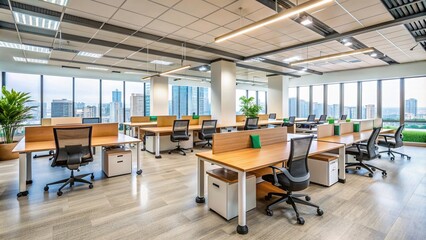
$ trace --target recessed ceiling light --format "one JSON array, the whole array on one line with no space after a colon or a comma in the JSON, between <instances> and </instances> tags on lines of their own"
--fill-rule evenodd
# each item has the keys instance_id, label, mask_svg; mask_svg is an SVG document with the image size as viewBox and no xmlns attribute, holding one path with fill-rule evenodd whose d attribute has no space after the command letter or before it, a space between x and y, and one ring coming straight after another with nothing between
<instances>
[{"instance_id":1,"label":"recessed ceiling light","mask_svg":"<svg viewBox=\"0 0 426 240\"><path fill-rule=\"evenodd\" d=\"M108 69L106 68L96 67L92 67L88 66L90 67L86 67L86 69L95 70L104 71L108 71Z\"/></svg>"},{"instance_id":2,"label":"recessed ceiling light","mask_svg":"<svg viewBox=\"0 0 426 240\"><path fill-rule=\"evenodd\" d=\"M200 68L199 66L199 71L207 71L208 70L207 67L203 66L201 66Z\"/></svg>"},{"instance_id":3,"label":"recessed ceiling light","mask_svg":"<svg viewBox=\"0 0 426 240\"><path fill-rule=\"evenodd\" d=\"M294 57L287 58L282 61L286 62L290 62L297 61L301 59L299 56L292 56Z\"/></svg>"},{"instance_id":4,"label":"recessed ceiling light","mask_svg":"<svg viewBox=\"0 0 426 240\"><path fill-rule=\"evenodd\" d=\"M353 45L353 43L349 41L348 41L344 43L344 46L348 46L348 47L352 45Z\"/></svg>"},{"instance_id":5,"label":"recessed ceiling light","mask_svg":"<svg viewBox=\"0 0 426 240\"><path fill-rule=\"evenodd\" d=\"M68 0L42 0L42 1L58 5L62 6L66 6L68 2Z\"/></svg>"},{"instance_id":6,"label":"recessed ceiling light","mask_svg":"<svg viewBox=\"0 0 426 240\"><path fill-rule=\"evenodd\" d=\"M40 59L27 58L19 57L13 57L14 61L21 62L35 63L44 64L48 64L48 60Z\"/></svg>"},{"instance_id":7,"label":"recessed ceiling light","mask_svg":"<svg viewBox=\"0 0 426 240\"><path fill-rule=\"evenodd\" d=\"M312 18L311 16L305 16L300 23L303 25L309 25L313 23Z\"/></svg>"},{"instance_id":8,"label":"recessed ceiling light","mask_svg":"<svg viewBox=\"0 0 426 240\"><path fill-rule=\"evenodd\" d=\"M171 62L160 60L154 60L149 63L163 65L169 66L174 64Z\"/></svg>"},{"instance_id":9,"label":"recessed ceiling light","mask_svg":"<svg viewBox=\"0 0 426 240\"><path fill-rule=\"evenodd\" d=\"M259 57L255 57L247 60L244 61L247 62L262 62L266 59Z\"/></svg>"},{"instance_id":10,"label":"recessed ceiling light","mask_svg":"<svg viewBox=\"0 0 426 240\"><path fill-rule=\"evenodd\" d=\"M377 53L374 52L369 55L374 58L378 56Z\"/></svg>"},{"instance_id":11,"label":"recessed ceiling light","mask_svg":"<svg viewBox=\"0 0 426 240\"><path fill-rule=\"evenodd\" d=\"M20 57L13 57L14 61L21 62L26 62L26 58Z\"/></svg>"},{"instance_id":12,"label":"recessed ceiling light","mask_svg":"<svg viewBox=\"0 0 426 240\"><path fill-rule=\"evenodd\" d=\"M45 18L30 15L14 11L13 13L15 20L17 24L26 25L34 27L52 30L56 31L59 27L59 21L57 21Z\"/></svg>"},{"instance_id":13,"label":"recessed ceiling light","mask_svg":"<svg viewBox=\"0 0 426 240\"><path fill-rule=\"evenodd\" d=\"M78 55L81 56L95 58L100 58L104 55L102 54L94 53L82 51L79 51Z\"/></svg>"},{"instance_id":14,"label":"recessed ceiling light","mask_svg":"<svg viewBox=\"0 0 426 240\"><path fill-rule=\"evenodd\" d=\"M47 48L34 46L22 44L6 42L0 41L0 47L16 49L28 51L43 53L45 53L49 54L51 51L51 49Z\"/></svg>"}]
</instances>

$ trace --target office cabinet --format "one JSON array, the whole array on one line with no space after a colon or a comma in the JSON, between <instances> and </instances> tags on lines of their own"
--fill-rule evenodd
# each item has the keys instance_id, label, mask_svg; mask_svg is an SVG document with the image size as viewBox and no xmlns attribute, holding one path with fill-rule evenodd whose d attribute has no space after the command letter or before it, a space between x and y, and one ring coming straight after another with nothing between
<instances>
[{"instance_id":1,"label":"office cabinet","mask_svg":"<svg viewBox=\"0 0 426 240\"><path fill-rule=\"evenodd\" d=\"M218 168L207 172L208 176L208 204L209 208L228 220L238 216L238 174L230 170L226 170L222 168ZM246 196L247 211L256 208L256 179L255 175L247 174L246 189Z\"/></svg>"},{"instance_id":2,"label":"office cabinet","mask_svg":"<svg viewBox=\"0 0 426 240\"><path fill-rule=\"evenodd\" d=\"M310 180L311 182L326 186L330 186L338 181L338 156L321 154L319 155L313 155L308 158L308 166L310 173Z\"/></svg>"},{"instance_id":3,"label":"office cabinet","mask_svg":"<svg viewBox=\"0 0 426 240\"><path fill-rule=\"evenodd\" d=\"M117 148L119 149L104 149L103 152L103 156L102 167L103 171L107 177L111 177L120 175L129 174L131 173L132 167L132 154L130 150L121 148Z\"/></svg>"}]
</instances>

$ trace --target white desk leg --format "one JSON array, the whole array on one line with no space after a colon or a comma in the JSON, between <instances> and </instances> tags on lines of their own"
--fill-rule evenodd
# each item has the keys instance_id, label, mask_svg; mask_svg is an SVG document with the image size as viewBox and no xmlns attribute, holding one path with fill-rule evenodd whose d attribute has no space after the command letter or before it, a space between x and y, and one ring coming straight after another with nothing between
<instances>
[{"instance_id":1,"label":"white desk leg","mask_svg":"<svg viewBox=\"0 0 426 240\"><path fill-rule=\"evenodd\" d=\"M26 184L32 184L33 180L32 182L32 155L31 153L27 153L26 156L26 164L27 162L26 169Z\"/></svg>"},{"instance_id":2,"label":"white desk leg","mask_svg":"<svg viewBox=\"0 0 426 240\"><path fill-rule=\"evenodd\" d=\"M20 153L19 156L19 192L17 195L17 197L26 196L28 195L28 192L26 187L27 173L27 167L26 169L27 162L27 158L28 154L26 153Z\"/></svg>"},{"instance_id":3,"label":"white desk leg","mask_svg":"<svg viewBox=\"0 0 426 240\"><path fill-rule=\"evenodd\" d=\"M160 133L156 133L155 138L155 158L161 158L160 151Z\"/></svg>"},{"instance_id":4,"label":"white desk leg","mask_svg":"<svg viewBox=\"0 0 426 240\"><path fill-rule=\"evenodd\" d=\"M248 227L246 223L246 195L246 172L239 171L238 174L238 220L237 233L242 234L247 234L248 232Z\"/></svg>"},{"instance_id":5,"label":"white desk leg","mask_svg":"<svg viewBox=\"0 0 426 240\"><path fill-rule=\"evenodd\" d=\"M339 174L339 182L344 183L345 183L346 179L345 165L346 161L345 147L343 144L343 146L339 148L339 158L338 162Z\"/></svg>"},{"instance_id":6,"label":"white desk leg","mask_svg":"<svg viewBox=\"0 0 426 240\"><path fill-rule=\"evenodd\" d=\"M142 166L140 156L140 142L137 142L136 148L137 166L137 172L135 172L139 175L143 174L142 173Z\"/></svg>"},{"instance_id":7,"label":"white desk leg","mask_svg":"<svg viewBox=\"0 0 426 240\"><path fill-rule=\"evenodd\" d=\"M204 179L205 181L205 168L204 170L205 165L203 160L199 158L198 157L197 164L197 193L196 202L199 203L205 203L204 192L204 188L205 184Z\"/></svg>"}]
</instances>

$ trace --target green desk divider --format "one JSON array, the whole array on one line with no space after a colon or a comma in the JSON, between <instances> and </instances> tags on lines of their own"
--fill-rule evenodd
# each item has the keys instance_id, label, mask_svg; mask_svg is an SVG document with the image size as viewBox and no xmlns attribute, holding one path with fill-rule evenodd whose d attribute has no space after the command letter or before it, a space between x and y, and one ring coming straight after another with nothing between
<instances>
[{"instance_id":1,"label":"green desk divider","mask_svg":"<svg viewBox=\"0 0 426 240\"><path fill-rule=\"evenodd\" d=\"M194 115L193 114L192 119L199 119L199 115Z\"/></svg>"},{"instance_id":2,"label":"green desk divider","mask_svg":"<svg viewBox=\"0 0 426 240\"><path fill-rule=\"evenodd\" d=\"M328 119L328 123L330 124L334 124L335 122L335 120L333 119Z\"/></svg>"},{"instance_id":3,"label":"green desk divider","mask_svg":"<svg viewBox=\"0 0 426 240\"><path fill-rule=\"evenodd\" d=\"M252 144L252 148L261 148L261 144L260 137L259 135L250 135L251 140Z\"/></svg>"},{"instance_id":4,"label":"green desk divider","mask_svg":"<svg viewBox=\"0 0 426 240\"><path fill-rule=\"evenodd\" d=\"M340 125L334 125L334 135L338 136L339 134L340 136Z\"/></svg>"},{"instance_id":5,"label":"green desk divider","mask_svg":"<svg viewBox=\"0 0 426 240\"><path fill-rule=\"evenodd\" d=\"M157 121L157 116L150 116L150 121Z\"/></svg>"},{"instance_id":6,"label":"green desk divider","mask_svg":"<svg viewBox=\"0 0 426 240\"><path fill-rule=\"evenodd\" d=\"M285 123L289 123L289 119L287 118L283 118L283 122Z\"/></svg>"},{"instance_id":7,"label":"green desk divider","mask_svg":"<svg viewBox=\"0 0 426 240\"><path fill-rule=\"evenodd\" d=\"M353 128L355 133L356 132L360 132L360 123L354 123Z\"/></svg>"},{"instance_id":8,"label":"green desk divider","mask_svg":"<svg viewBox=\"0 0 426 240\"><path fill-rule=\"evenodd\" d=\"M351 119L346 119L346 122L351 122Z\"/></svg>"}]
</instances>

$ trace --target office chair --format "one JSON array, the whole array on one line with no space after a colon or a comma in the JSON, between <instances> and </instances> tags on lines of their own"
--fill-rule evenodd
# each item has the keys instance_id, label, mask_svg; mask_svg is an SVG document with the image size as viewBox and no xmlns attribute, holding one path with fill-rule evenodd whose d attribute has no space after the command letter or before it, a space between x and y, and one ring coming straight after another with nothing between
<instances>
[{"instance_id":1,"label":"office chair","mask_svg":"<svg viewBox=\"0 0 426 240\"><path fill-rule=\"evenodd\" d=\"M82 123L85 124L100 123L100 118L98 117L92 117L90 118L82 118Z\"/></svg>"},{"instance_id":2,"label":"office chair","mask_svg":"<svg viewBox=\"0 0 426 240\"><path fill-rule=\"evenodd\" d=\"M364 160L372 160L379 156L376 151L376 146L375 144L380 132L381 128L374 128L372 133L370 137L366 143L354 143L352 147L346 148L346 154L354 155L358 162L352 163L346 163L346 173L348 168L355 166L357 170L363 168L369 171L368 177L373 177L374 171L379 170L381 171L383 176L386 176L387 174L386 170L382 169L366 163L364 163Z\"/></svg>"},{"instance_id":3,"label":"office chair","mask_svg":"<svg viewBox=\"0 0 426 240\"><path fill-rule=\"evenodd\" d=\"M247 117L246 121L245 122L244 130L253 130L258 129L258 125L259 117Z\"/></svg>"},{"instance_id":4,"label":"office chair","mask_svg":"<svg viewBox=\"0 0 426 240\"><path fill-rule=\"evenodd\" d=\"M317 208L317 215L323 215L323 211L316 205L309 202L311 198L307 195L301 194L293 194L293 191L300 191L306 189L309 185L310 179L310 175L308 167L308 154L314 136L306 136L308 137L295 138L291 139L291 144L290 155L287 164L288 168L284 168L284 161L282 168L271 166L273 174L263 175L262 179L286 191L286 193L278 193L270 192L265 196L265 200L270 200L273 195L282 197L266 207L266 213L268 216L272 216L273 212L270 208L274 205L285 201L287 204L291 204L296 214L298 224L302 225L305 223L304 219L300 216L295 203L297 203ZM305 200L299 199L304 196ZM280 174L276 172L280 170Z\"/></svg>"},{"instance_id":5,"label":"office chair","mask_svg":"<svg viewBox=\"0 0 426 240\"><path fill-rule=\"evenodd\" d=\"M340 121L341 120L346 120L347 119L347 115L341 115Z\"/></svg>"},{"instance_id":6,"label":"office chair","mask_svg":"<svg viewBox=\"0 0 426 240\"><path fill-rule=\"evenodd\" d=\"M292 127L294 125L296 117L294 116L290 116L289 118L289 122L288 123L284 123L283 122L282 127L286 126L284 127Z\"/></svg>"},{"instance_id":7,"label":"office chair","mask_svg":"<svg viewBox=\"0 0 426 240\"><path fill-rule=\"evenodd\" d=\"M213 134L216 133L217 120L203 120L202 125L201 131L199 133L199 139L203 140L208 142L201 147L203 148L207 146L213 147L210 141L211 141L213 137Z\"/></svg>"},{"instance_id":8,"label":"office chair","mask_svg":"<svg viewBox=\"0 0 426 240\"><path fill-rule=\"evenodd\" d=\"M307 119L307 122L315 122L315 116L317 115L313 114L311 115L309 115Z\"/></svg>"},{"instance_id":9,"label":"office chair","mask_svg":"<svg viewBox=\"0 0 426 240\"><path fill-rule=\"evenodd\" d=\"M322 124L326 122L327 116L328 115L321 115L318 121L317 120L317 124Z\"/></svg>"},{"instance_id":10,"label":"office chair","mask_svg":"<svg viewBox=\"0 0 426 240\"><path fill-rule=\"evenodd\" d=\"M306 128L313 129L311 128L315 125L312 124L316 123L315 120L315 116L317 115L311 114L313 115L308 115L308 117L306 121L308 123L313 123L311 124L298 124L297 127L300 128Z\"/></svg>"},{"instance_id":11,"label":"office chair","mask_svg":"<svg viewBox=\"0 0 426 240\"><path fill-rule=\"evenodd\" d=\"M276 113L270 113L268 117L268 119L275 120L276 118Z\"/></svg>"},{"instance_id":12,"label":"office chair","mask_svg":"<svg viewBox=\"0 0 426 240\"><path fill-rule=\"evenodd\" d=\"M395 155L393 153L398 154L402 157L407 157L407 161L411 159L411 157L405 154L396 151L390 150L393 149L398 148L403 146L403 135L402 133L404 129L405 125L403 123L397 130L394 135L392 134L381 134L378 136L384 137L384 140L379 140L377 145L385 147L388 149L385 151L380 151L378 157L378 158L382 158L381 157L380 153L387 153L389 157L391 155L390 161L391 160L395 160ZM390 139L394 139L395 140L390 140Z\"/></svg>"},{"instance_id":13,"label":"office chair","mask_svg":"<svg viewBox=\"0 0 426 240\"><path fill-rule=\"evenodd\" d=\"M180 142L183 141L188 141L190 137L189 132L189 124L190 120L174 120L172 133L170 136L170 140L173 142L177 142L178 144L176 148L167 152L171 155L172 151L177 151L181 153L185 156L186 154L184 150L191 150L193 153L193 149L180 148Z\"/></svg>"},{"instance_id":14,"label":"office chair","mask_svg":"<svg viewBox=\"0 0 426 240\"><path fill-rule=\"evenodd\" d=\"M71 175L69 178L46 184L43 191L49 191L49 185L64 183L58 190L57 195L60 196L63 194L62 189L69 184L71 188L77 182L89 184L89 189L93 188L93 183L82 178L91 175L91 179L95 179L93 173L90 173L74 176L74 170L79 171L80 166L84 166L93 161L93 158L91 150L91 146L92 126L86 127L62 128L53 128L56 148L56 153L51 165L53 167L66 167L71 171Z\"/></svg>"}]
</instances>

